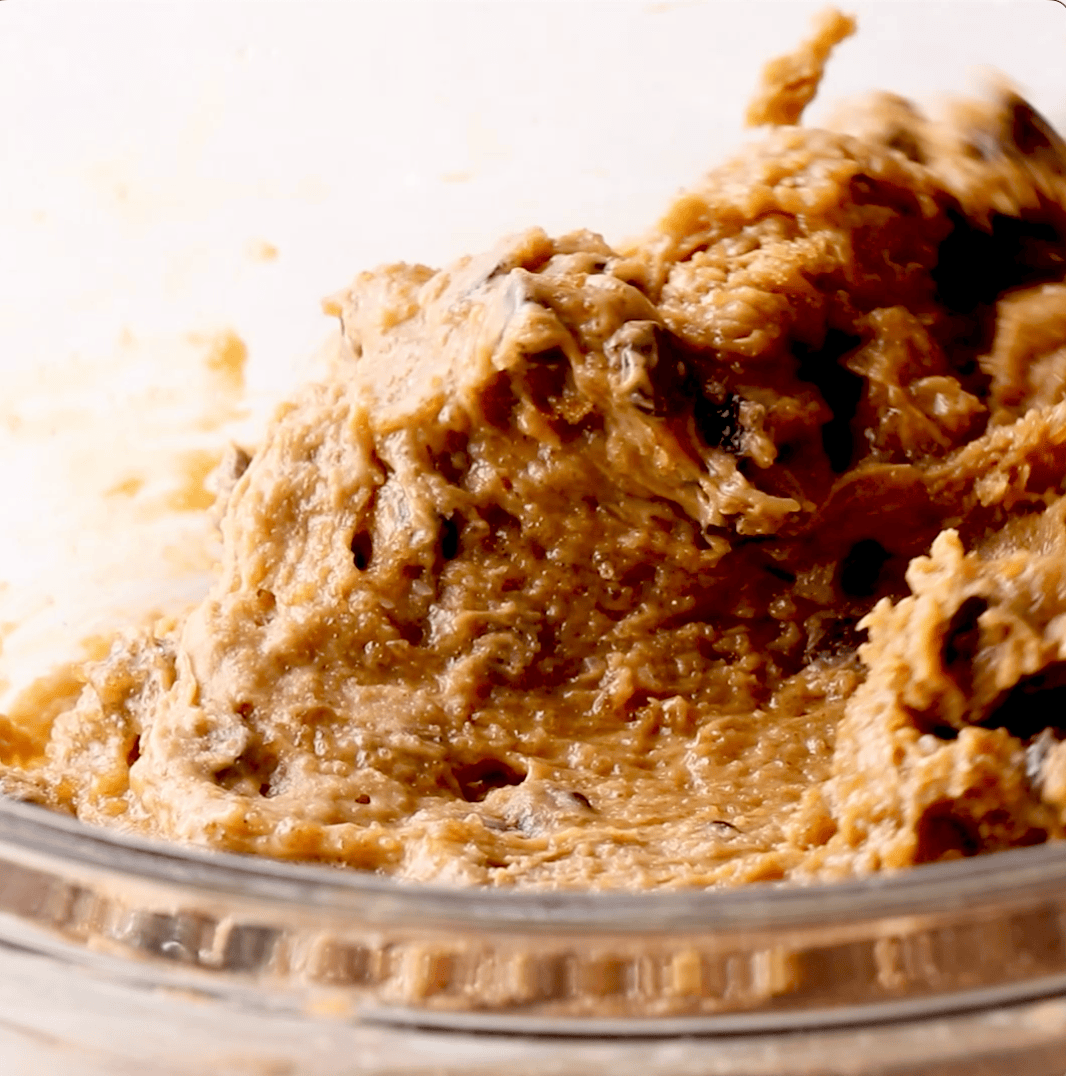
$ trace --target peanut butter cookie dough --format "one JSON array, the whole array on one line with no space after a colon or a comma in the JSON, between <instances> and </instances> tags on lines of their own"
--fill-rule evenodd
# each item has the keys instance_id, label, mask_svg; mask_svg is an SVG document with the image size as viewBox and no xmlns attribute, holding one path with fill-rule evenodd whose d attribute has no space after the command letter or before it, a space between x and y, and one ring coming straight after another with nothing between
<instances>
[{"instance_id":1,"label":"peanut butter cookie dough","mask_svg":"<svg viewBox=\"0 0 1066 1076\"><path fill-rule=\"evenodd\" d=\"M131 832L229 850L354 867L412 880L508 886L652 887L836 878L1062 837L1066 827L1066 161L1062 142L1025 101L1005 90L996 105L964 105L939 123L889 94L853 106L826 130L796 127L830 50L853 26L834 14L796 55L771 66L751 119L781 125L676 201L655 228L623 250L586 231L554 239L535 229L444 270L397 264L362 275L327 307L341 322L345 356L334 375L284 406L254 454L232 453L219 482L223 560L211 592L185 619L122 637L104 660L85 666L83 691L38 737L7 722L0 779L6 792Z\"/></svg>"}]
</instances>

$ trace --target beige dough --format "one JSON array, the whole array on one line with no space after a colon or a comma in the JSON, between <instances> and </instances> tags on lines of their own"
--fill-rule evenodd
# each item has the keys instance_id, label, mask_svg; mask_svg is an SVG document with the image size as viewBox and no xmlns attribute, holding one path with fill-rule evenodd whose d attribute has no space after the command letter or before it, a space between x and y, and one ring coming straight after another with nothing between
<instances>
[{"instance_id":1,"label":"beige dough","mask_svg":"<svg viewBox=\"0 0 1066 1076\"><path fill-rule=\"evenodd\" d=\"M233 452L220 481L224 560L209 596L185 618L121 637L104 660L85 666L83 690L34 737L12 719L1 732L3 788L89 821L168 840L376 871L411 880L526 887L651 887L836 878L1062 837L1066 811L1066 161L1060 140L1025 102L1005 91L995 106L962 105L941 124L887 94L854 106L828 131L781 125L677 200L657 226L621 251L586 231L554 239L534 229L442 271L400 264L365 273L327 306L341 321L345 354L334 375L281 408L264 442L250 457ZM771 67L752 120L797 123L832 45L852 29L836 15L794 56Z\"/></svg>"}]
</instances>

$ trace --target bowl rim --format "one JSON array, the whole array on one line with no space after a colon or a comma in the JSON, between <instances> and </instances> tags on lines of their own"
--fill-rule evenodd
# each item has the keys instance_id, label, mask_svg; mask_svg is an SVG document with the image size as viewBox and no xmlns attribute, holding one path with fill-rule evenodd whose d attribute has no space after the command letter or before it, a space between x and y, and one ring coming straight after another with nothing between
<instances>
[{"instance_id":1,"label":"bowl rim","mask_svg":"<svg viewBox=\"0 0 1066 1076\"><path fill-rule=\"evenodd\" d=\"M0 798L0 856L46 863L64 870L77 869L117 880L145 882L195 891L202 896L252 898L259 902L395 922L460 921L465 928L574 930L643 935L712 930L718 932L796 929L920 915L944 915L1061 900L1066 888L1066 842L1052 842L840 881L822 882L755 883L721 889L611 890L554 890L465 887L406 881L329 865L292 862L157 841L86 823L41 806Z\"/></svg>"}]
</instances>

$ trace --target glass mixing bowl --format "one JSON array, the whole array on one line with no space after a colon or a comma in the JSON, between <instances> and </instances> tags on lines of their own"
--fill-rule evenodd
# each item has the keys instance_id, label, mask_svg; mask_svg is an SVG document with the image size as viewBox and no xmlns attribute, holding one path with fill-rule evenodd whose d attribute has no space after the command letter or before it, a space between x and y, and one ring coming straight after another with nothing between
<instances>
[{"instance_id":1,"label":"glass mixing bowl","mask_svg":"<svg viewBox=\"0 0 1066 1076\"><path fill-rule=\"evenodd\" d=\"M1050 844L850 883L803 887L753 886L739 891L624 894L481 891L406 885L360 874L152 844L92 828L29 805L0 803L0 1068L5 1072L81 1076L133 1074L299 1076L548 1073L758 1076L1010 1074L1060 1076L1066 1068L1066 847Z\"/></svg>"},{"instance_id":2,"label":"glass mixing bowl","mask_svg":"<svg viewBox=\"0 0 1066 1076\"><path fill-rule=\"evenodd\" d=\"M0 633L6 674L48 672L38 642L68 658L81 639L131 621L148 606L179 609L204 562L184 559L205 530L187 514L169 531L141 511L185 488L155 484L170 446L197 455L225 444L220 415L178 412L182 395L219 404L232 386L201 336L231 325L248 346L246 390L271 398L309 375L302 357L321 331L316 302L362 267L403 257L440 264L535 222L556 233L591 225L616 240L656 218L673 191L737 146L742 105L764 61L800 40L818 3L566 4L530 4L258 4L157 3L0 4L0 98L20 103L5 116L0 213L0 486L5 492L0 540ZM1032 848L835 886L632 894L516 893L407 886L357 874L152 845L0 800L0 1075L5 1076L571 1076L1062 1076L1066 1071L1066 845ZM971 65L991 62L1016 79L1054 123L1063 121L1062 5L1038 2L855 3L862 31L831 66L823 101L879 87L918 97L966 89ZM33 581L46 576L52 592L38 603ZM75 487L95 508L83 512L68 495Z\"/></svg>"}]
</instances>

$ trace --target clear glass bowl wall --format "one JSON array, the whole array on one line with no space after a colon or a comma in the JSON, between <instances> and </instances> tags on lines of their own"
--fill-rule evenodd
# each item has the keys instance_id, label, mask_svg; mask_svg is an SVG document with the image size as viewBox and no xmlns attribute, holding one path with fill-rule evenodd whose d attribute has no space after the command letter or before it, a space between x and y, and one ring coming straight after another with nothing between
<instances>
[{"instance_id":1,"label":"clear glass bowl wall","mask_svg":"<svg viewBox=\"0 0 1066 1076\"><path fill-rule=\"evenodd\" d=\"M1036 847L839 886L657 894L510 893L407 886L353 873L169 848L117 837L27 805L0 803L0 1061L5 1072L78 1076L199 1073L304 1076L561 1072L749 1076L1019 1073L1060 1076L1066 1066L1066 847Z\"/></svg>"}]
</instances>

